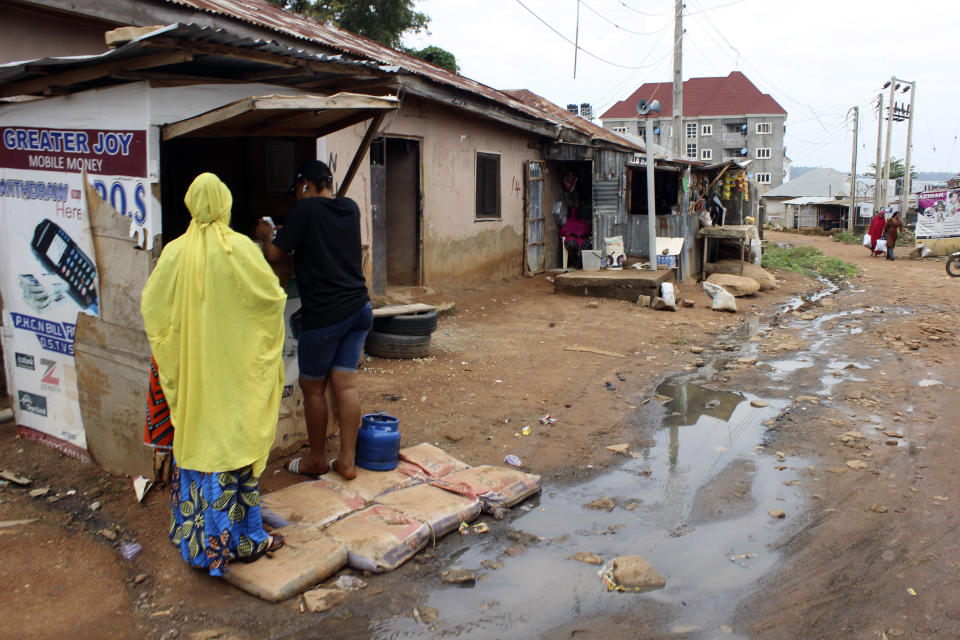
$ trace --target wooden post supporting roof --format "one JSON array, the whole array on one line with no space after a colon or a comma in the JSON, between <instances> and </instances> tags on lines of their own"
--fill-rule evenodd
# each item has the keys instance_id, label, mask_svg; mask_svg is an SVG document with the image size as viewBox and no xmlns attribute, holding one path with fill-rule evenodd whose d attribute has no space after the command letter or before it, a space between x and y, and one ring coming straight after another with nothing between
<instances>
[{"instance_id":1,"label":"wooden post supporting roof","mask_svg":"<svg viewBox=\"0 0 960 640\"><path fill-rule=\"evenodd\" d=\"M344 196L348 190L356 173L368 150L374 137L383 121L387 112L381 111L374 116L354 157L345 175L342 183L337 193L338 197Z\"/></svg>"}]
</instances>

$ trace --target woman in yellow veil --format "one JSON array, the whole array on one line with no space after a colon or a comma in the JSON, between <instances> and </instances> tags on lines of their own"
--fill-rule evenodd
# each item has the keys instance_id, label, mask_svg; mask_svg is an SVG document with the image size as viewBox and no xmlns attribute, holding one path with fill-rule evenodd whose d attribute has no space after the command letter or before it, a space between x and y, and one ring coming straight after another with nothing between
<instances>
[{"instance_id":1,"label":"woman in yellow veil","mask_svg":"<svg viewBox=\"0 0 960 640\"><path fill-rule=\"evenodd\" d=\"M282 544L282 537L265 533L260 515L258 482L274 439L284 379L281 354L284 337L283 313L286 296L260 249L247 237L229 229L232 195L215 174L203 173L191 183L184 200L193 218L185 234L166 245L142 293L141 312L174 429L173 448L175 464L173 469L170 537L188 564L221 576L231 559L250 560Z\"/></svg>"}]
</instances>

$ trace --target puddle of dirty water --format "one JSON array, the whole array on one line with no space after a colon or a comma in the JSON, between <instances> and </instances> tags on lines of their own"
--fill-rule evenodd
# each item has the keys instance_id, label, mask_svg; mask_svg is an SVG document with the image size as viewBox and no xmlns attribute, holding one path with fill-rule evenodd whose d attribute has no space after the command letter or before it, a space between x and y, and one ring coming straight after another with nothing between
<instances>
[{"instance_id":1,"label":"puddle of dirty water","mask_svg":"<svg viewBox=\"0 0 960 640\"><path fill-rule=\"evenodd\" d=\"M774 566L779 556L770 546L784 531L790 520L774 520L768 512L779 507L789 514L800 513L803 498L783 482L798 478L794 470L775 471L776 460L757 451L766 430L762 423L778 414L784 401L770 401L769 407L751 407L751 395L711 391L679 377L666 380L656 391L671 398L665 411L678 414L657 422L659 407L638 409L630 419L642 430L654 419L653 446L607 472L584 483L561 486L544 486L538 504L510 522L512 529L544 538L519 556L504 557L503 551L517 542L499 537L454 539L456 559L446 564L488 574L470 590L438 585L423 604L439 609L440 619L434 633L408 619L390 619L375 626L376 637L409 638L431 635L527 638L549 637L549 630L581 617L633 611L645 600L671 611L670 627L703 630L684 637L737 637L721 630L748 587ZM666 579L666 588L641 594L606 592L598 575L599 567L567 559L582 550L598 554L608 563L620 555L644 555ZM728 496L721 489L713 501L695 508L697 493L727 470L735 470L735 483L748 495ZM613 498L618 506L609 512L588 510L583 506L601 496ZM488 571L480 564L486 560L505 560L503 568ZM728 500L744 503L724 514ZM790 467L805 468L803 461L788 460Z\"/></svg>"},{"instance_id":2,"label":"puddle of dirty water","mask_svg":"<svg viewBox=\"0 0 960 640\"><path fill-rule=\"evenodd\" d=\"M814 363L812 359L800 358L789 358L785 359L781 359L768 361L767 363L775 369L777 373L790 373L802 369L812 367Z\"/></svg>"}]
</instances>

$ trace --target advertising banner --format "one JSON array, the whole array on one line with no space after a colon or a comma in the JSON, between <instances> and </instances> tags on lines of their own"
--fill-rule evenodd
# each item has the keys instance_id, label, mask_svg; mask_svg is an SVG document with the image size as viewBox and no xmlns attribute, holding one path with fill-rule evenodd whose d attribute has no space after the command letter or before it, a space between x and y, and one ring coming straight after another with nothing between
<instances>
[{"instance_id":1,"label":"advertising banner","mask_svg":"<svg viewBox=\"0 0 960 640\"><path fill-rule=\"evenodd\" d=\"M918 211L916 231L916 238L921 239L954 238L960 237L960 189L951 189L918 193Z\"/></svg>"},{"instance_id":2,"label":"advertising banner","mask_svg":"<svg viewBox=\"0 0 960 640\"><path fill-rule=\"evenodd\" d=\"M17 424L54 437L85 450L86 444L79 406L74 355L74 333L78 313L99 314L98 274L83 183L83 170L101 197L141 226L147 217L147 172L146 131L132 131L0 126L0 267L0 294L3 300L4 350Z\"/></svg>"}]
</instances>

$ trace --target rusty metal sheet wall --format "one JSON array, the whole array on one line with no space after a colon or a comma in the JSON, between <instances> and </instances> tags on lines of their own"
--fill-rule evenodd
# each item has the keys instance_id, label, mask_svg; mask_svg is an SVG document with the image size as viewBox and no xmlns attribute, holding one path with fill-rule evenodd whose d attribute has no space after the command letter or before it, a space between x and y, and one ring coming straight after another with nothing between
<instances>
[{"instance_id":1,"label":"rusty metal sheet wall","mask_svg":"<svg viewBox=\"0 0 960 640\"><path fill-rule=\"evenodd\" d=\"M627 256L646 257L649 251L647 215L625 215L618 217L610 215L598 216L595 236L601 238L614 235L623 235ZM661 215L656 218L656 233L658 237L685 237L685 242L681 257L683 278L687 278L699 272L699 263L697 251L697 217L693 215Z\"/></svg>"},{"instance_id":2,"label":"rusty metal sheet wall","mask_svg":"<svg viewBox=\"0 0 960 640\"><path fill-rule=\"evenodd\" d=\"M626 179L626 163L633 155L606 149L597 149L593 159L593 228L594 248L602 249L605 237L625 235L626 201L625 193Z\"/></svg>"}]
</instances>

